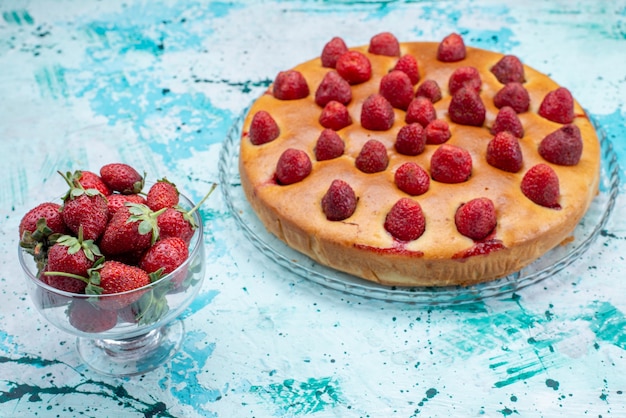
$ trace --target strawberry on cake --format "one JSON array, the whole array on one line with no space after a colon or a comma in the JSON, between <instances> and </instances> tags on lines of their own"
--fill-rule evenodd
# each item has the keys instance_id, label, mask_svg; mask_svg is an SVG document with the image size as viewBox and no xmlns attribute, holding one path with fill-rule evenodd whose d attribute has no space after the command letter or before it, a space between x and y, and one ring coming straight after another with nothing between
<instances>
[{"instance_id":1,"label":"strawberry on cake","mask_svg":"<svg viewBox=\"0 0 626 418\"><path fill-rule=\"evenodd\" d=\"M517 57L465 46L462 36L453 33L440 42L399 42L393 34L386 32L371 37L370 44L349 49L340 37L332 38L322 49L321 56L279 73L266 93L253 103L245 119L241 137L239 167L244 194L266 228L290 246L322 264L383 285L404 286L434 286L469 285L506 276L524 267L569 238L597 193L600 174L600 144L589 118L567 89L524 63Z\"/></svg>"}]
</instances>

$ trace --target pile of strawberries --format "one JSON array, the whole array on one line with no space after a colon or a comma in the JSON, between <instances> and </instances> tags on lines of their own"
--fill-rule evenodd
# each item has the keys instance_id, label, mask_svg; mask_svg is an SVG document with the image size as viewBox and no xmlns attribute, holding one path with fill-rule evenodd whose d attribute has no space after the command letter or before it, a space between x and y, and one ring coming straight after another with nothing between
<instances>
[{"instance_id":1,"label":"pile of strawberries","mask_svg":"<svg viewBox=\"0 0 626 418\"><path fill-rule=\"evenodd\" d=\"M176 186L165 178L156 182L144 193L145 176L127 164L111 163L101 167L99 174L84 170L61 174L69 187L61 203L45 202L29 210L22 219L19 226L20 246L33 256L37 264L39 279L50 286L66 292L93 295L109 295L136 290L161 279L176 270L188 259L190 242L198 225L194 222L193 214L215 188L215 184L202 201L189 211L179 205L179 192ZM119 317L132 322L154 322L168 310L163 290L159 294L137 291L113 297L87 299L74 298L67 311L70 323L84 332L100 332L115 326ZM188 274L182 267L168 283L167 291L184 291Z\"/></svg>"}]
</instances>

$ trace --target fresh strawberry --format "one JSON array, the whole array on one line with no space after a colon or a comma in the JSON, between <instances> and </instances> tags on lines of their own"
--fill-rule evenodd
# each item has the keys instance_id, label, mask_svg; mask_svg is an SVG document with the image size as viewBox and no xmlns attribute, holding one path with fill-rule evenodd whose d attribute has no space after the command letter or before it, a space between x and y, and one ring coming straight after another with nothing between
<instances>
[{"instance_id":1,"label":"fresh strawberry","mask_svg":"<svg viewBox=\"0 0 626 418\"><path fill-rule=\"evenodd\" d=\"M455 214L455 224L459 233L476 241L482 240L489 236L495 228L497 223L496 211L493 202L487 198L476 198L461 205L457 210Z\"/></svg>"},{"instance_id":2,"label":"fresh strawberry","mask_svg":"<svg viewBox=\"0 0 626 418\"><path fill-rule=\"evenodd\" d=\"M144 292L143 291L131 292L147 285L151 283L150 275L139 267L130 266L117 261L105 261L101 264L97 265L90 270L89 283L85 289L87 294L102 295L98 299L98 308L109 310L117 310L125 307L138 300ZM119 293L125 293L120 295L115 295Z\"/></svg>"},{"instance_id":3,"label":"fresh strawberry","mask_svg":"<svg viewBox=\"0 0 626 418\"><path fill-rule=\"evenodd\" d=\"M559 180L557 174L549 165L540 163L534 166L526 172L521 183L521 190L524 195L536 204L549 208L556 209L560 209L561 207L558 201L560 196L560 189Z\"/></svg>"},{"instance_id":4,"label":"fresh strawberry","mask_svg":"<svg viewBox=\"0 0 626 418\"><path fill-rule=\"evenodd\" d=\"M370 139L363 146L355 161L355 166L361 171L365 173L374 173L383 171L388 167L389 159L385 145L379 141L374 139Z\"/></svg>"},{"instance_id":5,"label":"fresh strawberry","mask_svg":"<svg viewBox=\"0 0 626 418\"><path fill-rule=\"evenodd\" d=\"M351 85L360 84L369 80L372 74L371 63L367 57L362 53L358 51L347 51L338 58L336 65L336 69L339 75L347 81Z\"/></svg>"},{"instance_id":6,"label":"fresh strawberry","mask_svg":"<svg viewBox=\"0 0 626 418\"><path fill-rule=\"evenodd\" d=\"M294 70L280 71L274 80L272 93L274 97L280 100L295 100L304 98L308 96L310 91L307 83L303 75L298 71Z\"/></svg>"},{"instance_id":7,"label":"fresh strawberry","mask_svg":"<svg viewBox=\"0 0 626 418\"><path fill-rule=\"evenodd\" d=\"M438 47L437 56L437 60L444 62L453 62L460 61L464 59L466 55L466 48L463 39L460 35L456 33L452 33L444 38L440 43Z\"/></svg>"},{"instance_id":8,"label":"fresh strawberry","mask_svg":"<svg viewBox=\"0 0 626 418\"><path fill-rule=\"evenodd\" d=\"M358 200L354 191L349 184L344 181L339 179L334 179L329 188L323 197L321 203L323 211L329 221L342 221L350 217L355 211Z\"/></svg>"},{"instance_id":9,"label":"fresh strawberry","mask_svg":"<svg viewBox=\"0 0 626 418\"><path fill-rule=\"evenodd\" d=\"M394 181L397 187L404 192L412 196L417 196L425 193L429 189L430 183L430 179L428 173L424 169L414 162L404 162L396 171L394 175Z\"/></svg>"},{"instance_id":10,"label":"fresh strawberry","mask_svg":"<svg viewBox=\"0 0 626 418\"><path fill-rule=\"evenodd\" d=\"M176 237L168 237L158 241L147 250L140 261L139 267L148 273L157 273L164 275L171 273L184 263L188 259L189 253L187 244L183 239ZM187 274L181 274L181 282Z\"/></svg>"},{"instance_id":11,"label":"fresh strawberry","mask_svg":"<svg viewBox=\"0 0 626 418\"><path fill-rule=\"evenodd\" d=\"M326 104L320 115L319 120L320 124L325 128L331 129L337 131L342 129L348 126L352 123L352 119L346 106L339 102L332 100Z\"/></svg>"},{"instance_id":12,"label":"fresh strawberry","mask_svg":"<svg viewBox=\"0 0 626 418\"><path fill-rule=\"evenodd\" d=\"M477 93L481 91L482 81L479 72L475 67L465 66L467 67L460 67L454 70L449 79L448 85L450 94L453 95L464 87L472 90Z\"/></svg>"},{"instance_id":13,"label":"fresh strawberry","mask_svg":"<svg viewBox=\"0 0 626 418\"><path fill-rule=\"evenodd\" d=\"M501 84L506 84L512 82L523 83L525 82L524 67L518 57L511 55L504 55L491 69L491 71Z\"/></svg>"},{"instance_id":14,"label":"fresh strawberry","mask_svg":"<svg viewBox=\"0 0 626 418\"><path fill-rule=\"evenodd\" d=\"M394 70L382 76L379 89L380 94L387 99L392 106L399 109L406 110L413 98L413 87L410 79L408 75L402 71Z\"/></svg>"},{"instance_id":15,"label":"fresh strawberry","mask_svg":"<svg viewBox=\"0 0 626 418\"><path fill-rule=\"evenodd\" d=\"M425 129L426 140L426 144L439 145L445 143L451 136L451 134L448 123L446 121L439 119L435 119L428 124Z\"/></svg>"},{"instance_id":16,"label":"fresh strawberry","mask_svg":"<svg viewBox=\"0 0 626 418\"><path fill-rule=\"evenodd\" d=\"M96 189L105 196L111 195L111 191L99 175L90 171L83 170L77 171L73 174L84 189Z\"/></svg>"},{"instance_id":17,"label":"fresh strawberry","mask_svg":"<svg viewBox=\"0 0 626 418\"><path fill-rule=\"evenodd\" d=\"M117 322L117 314L115 310L108 310L102 309L97 306L88 299L80 299L76 298L71 301L67 311L69 322L73 327L80 331L88 333L100 333L108 330L114 327Z\"/></svg>"},{"instance_id":18,"label":"fresh strawberry","mask_svg":"<svg viewBox=\"0 0 626 418\"><path fill-rule=\"evenodd\" d=\"M335 71L329 71L322 80L315 93L315 103L321 107L324 107L329 102L334 100L343 104L346 105L352 100L352 92L349 83L344 79Z\"/></svg>"},{"instance_id":19,"label":"fresh strawberry","mask_svg":"<svg viewBox=\"0 0 626 418\"><path fill-rule=\"evenodd\" d=\"M419 85L416 91L415 97L425 97L429 99L432 103L436 103L438 101L442 99L442 95L441 90L437 82L431 79L427 79Z\"/></svg>"},{"instance_id":20,"label":"fresh strawberry","mask_svg":"<svg viewBox=\"0 0 626 418\"><path fill-rule=\"evenodd\" d=\"M364 102L361 111L361 116L360 118L362 127L369 130L380 131L384 131L390 129L393 125L395 117L394 111L392 106L386 98L380 94L374 93L367 98Z\"/></svg>"},{"instance_id":21,"label":"fresh strawberry","mask_svg":"<svg viewBox=\"0 0 626 418\"><path fill-rule=\"evenodd\" d=\"M407 125L404 125L398 132L394 146L397 152L404 155L414 156L420 154L424 151L426 143L426 137L423 127L418 123L411 123Z\"/></svg>"},{"instance_id":22,"label":"fresh strawberry","mask_svg":"<svg viewBox=\"0 0 626 418\"><path fill-rule=\"evenodd\" d=\"M178 237L182 239L189 245L190 242L198 226L195 221L193 215L202 205L215 189L217 184L213 183L207 194L190 210L186 210L179 206L173 208L169 208L159 215L157 219L157 224L159 228L159 233L160 239L164 239L168 237Z\"/></svg>"},{"instance_id":23,"label":"fresh strawberry","mask_svg":"<svg viewBox=\"0 0 626 418\"><path fill-rule=\"evenodd\" d=\"M430 170L432 179L439 182L451 184L464 182L469 179L472 169L472 161L471 156L467 150L453 145L443 144L435 151L431 157L431 165Z\"/></svg>"},{"instance_id":24,"label":"fresh strawberry","mask_svg":"<svg viewBox=\"0 0 626 418\"><path fill-rule=\"evenodd\" d=\"M151 210L148 206L141 204L129 203L117 211L108 224L99 243L100 250L107 256L144 250L151 246L159 237L159 229L157 225L157 218L165 209L155 212Z\"/></svg>"},{"instance_id":25,"label":"fresh strawberry","mask_svg":"<svg viewBox=\"0 0 626 418\"><path fill-rule=\"evenodd\" d=\"M328 68L335 68L338 58L343 54L348 51L347 45L343 39L339 37L334 37L327 43L326 43L321 54L321 58L322 66Z\"/></svg>"},{"instance_id":26,"label":"fresh strawberry","mask_svg":"<svg viewBox=\"0 0 626 418\"><path fill-rule=\"evenodd\" d=\"M261 145L272 141L280 135L280 129L279 127L271 115L267 111L261 110L254 114L250 125L249 134L250 141L254 145Z\"/></svg>"},{"instance_id":27,"label":"fresh strawberry","mask_svg":"<svg viewBox=\"0 0 626 418\"><path fill-rule=\"evenodd\" d=\"M53 246L48 250L48 263L46 277L46 283L51 286L67 292L78 293L84 293L86 282L75 278L61 275L55 275L56 272L68 273L81 276L87 276L90 268L94 265L96 258L102 256L97 246L90 240L83 240L82 233L80 230L78 237L66 235L61 236Z\"/></svg>"},{"instance_id":28,"label":"fresh strawberry","mask_svg":"<svg viewBox=\"0 0 626 418\"><path fill-rule=\"evenodd\" d=\"M27 212L22 218L19 225L19 239L23 238L26 232L33 234L37 229L39 220L44 218L46 227L50 229L50 233L56 233L63 234L67 230L61 214L61 205L53 202L44 202L29 210Z\"/></svg>"},{"instance_id":29,"label":"fresh strawberry","mask_svg":"<svg viewBox=\"0 0 626 418\"><path fill-rule=\"evenodd\" d=\"M518 82L511 82L508 83L496 93L493 100L496 107L501 108L508 106L514 109L516 113L524 113L529 109L530 103L530 97L528 92L522 84Z\"/></svg>"},{"instance_id":30,"label":"fresh strawberry","mask_svg":"<svg viewBox=\"0 0 626 418\"><path fill-rule=\"evenodd\" d=\"M436 110L433 105L432 101L427 98L422 96L419 96L412 100L408 107L405 117L405 122L410 124L413 123L417 123L424 127L437 118Z\"/></svg>"},{"instance_id":31,"label":"fresh strawberry","mask_svg":"<svg viewBox=\"0 0 626 418\"><path fill-rule=\"evenodd\" d=\"M393 70L402 71L408 75L412 85L414 85L418 83L420 79L419 68L418 63L415 57L409 54L405 54L399 59L393 69Z\"/></svg>"},{"instance_id":32,"label":"fresh strawberry","mask_svg":"<svg viewBox=\"0 0 626 418\"><path fill-rule=\"evenodd\" d=\"M418 239L424 233L426 224L423 212L419 203L409 198L400 198L393 206L387 215L384 223L384 227L392 236L401 241L410 241Z\"/></svg>"},{"instance_id":33,"label":"fresh strawberry","mask_svg":"<svg viewBox=\"0 0 626 418\"><path fill-rule=\"evenodd\" d=\"M448 111L451 121L463 125L478 126L482 126L485 120L486 112L485 106L480 96L472 89L462 88L453 95L449 105Z\"/></svg>"},{"instance_id":34,"label":"fresh strawberry","mask_svg":"<svg viewBox=\"0 0 626 418\"><path fill-rule=\"evenodd\" d=\"M311 161L307 153L299 149L289 148L282 153L276 165L276 173L275 175L277 183L281 185L288 185L302 181L305 178L311 173L312 167Z\"/></svg>"},{"instance_id":35,"label":"fresh strawberry","mask_svg":"<svg viewBox=\"0 0 626 418\"><path fill-rule=\"evenodd\" d=\"M108 221L108 209L107 200L105 196L95 189L84 189L78 181L69 172L64 175L60 171L59 173L66 181L70 188L63 198L62 215L64 221L68 229L76 235L82 227L84 240L96 240L101 236L105 229Z\"/></svg>"},{"instance_id":36,"label":"fresh strawberry","mask_svg":"<svg viewBox=\"0 0 626 418\"><path fill-rule=\"evenodd\" d=\"M486 155L487 162L492 166L508 172L515 173L522 169L523 161L523 157L520 145L518 140L514 135L507 131L503 131L496 134L494 138L488 143Z\"/></svg>"},{"instance_id":37,"label":"fresh strawberry","mask_svg":"<svg viewBox=\"0 0 626 418\"><path fill-rule=\"evenodd\" d=\"M113 215L122 207L128 202L131 203L146 204L146 199L142 195L136 194L122 195L124 194L115 193L107 196L107 204L109 215L109 220L112 219Z\"/></svg>"},{"instance_id":38,"label":"fresh strawberry","mask_svg":"<svg viewBox=\"0 0 626 418\"><path fill-rule=\"evenodd\" d=\"M388 32L383 32L371 37L368 52L373 54L389 56L400 56L400 46L398 41L396 37L392 34Z\"/></svg>"},{"instance_id":39,"label":"fresh strawberry","mask_svg":"<svg viewBox=\"0 0 626 418\"><path fill-rule=\"evenodd\" d=\"M152 211L157 211L163 208L172 207L176 206L179 202L179 192L175 184L169 181L165 177L164 179L159 180L151 186L146 196L146 204Z\"/></svg>"},{"instance_id":40,"label":"fresh strawberry","mask_svg":"<svg viewBox=\"0 0 626 418\"><path fill-rule=\"evenodd\" d=\"M491 133L495 135L500 132L508 131L516 137L521 139L524 135L524 129L522 124L515 110L508 106L503 106L499 111L491 128Z\"/></svg>"},{"instance_id":41,"label":"fresh strawberry","mask_svg":"<svg viewBox=\"0 0 626 418\"><path fill-rule=\"evenodd\" d=\"M570 124L560 128L546 136L540 143L538 150L540 155L547 161L559 165L570 166L577 165L582 155L583 145L580 129L575 125Z\"/></svg>"},{"instance_id":42,"label":"fresh strawberry","mask_svg":"<svg viewBox=\"0 0 626 418\"><path fill-rule=\"evenodd\" d=\"M100 176L109 189L124 194L136 194L142 191L144 184L145 172L143 176L137 172L134 168L127 164L121 163L112 163L104 165L100 169Z\"/></svg>"},{"instance_id":43,"label":"fresh strawberry","mask_svg":"<svg viewBox=\"0 0 626 418\"><path fill-rule=\"evenodd\" d=\"M321 161L333 159L343 155L345 147L344 141L341 138L334 130L326 128L322 131L316 143L314 150L317 161Z\"/></svg>"},{"instance_id":44,"label":"fresh strawberry","mask_svg":"<svg viewBox=\"0 0 626 418\"><path fill-rule=\"evenodd\" d=\"M543 117L551 121L563 124L568 124L572 122L574 118L574 103L573 98L569 90L563 87L560 87L555 90L548 92L540 105L538 113Z\"/></svg>"}]
</instances>

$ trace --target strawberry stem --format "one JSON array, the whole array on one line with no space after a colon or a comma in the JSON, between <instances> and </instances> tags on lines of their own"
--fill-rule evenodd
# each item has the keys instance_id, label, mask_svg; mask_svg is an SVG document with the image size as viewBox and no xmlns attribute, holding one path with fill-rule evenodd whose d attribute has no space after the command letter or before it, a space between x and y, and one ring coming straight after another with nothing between
<instances>
[{"instance_id":1,"label":"strawberry stem","mask_svg":"<svg viewBox=\"0 0 626 418\"><path fill-rule=\"evenodd\" d=\"M186 213L190 215L200 208L202 205L212 193L215 189L217 187L217 183L213 183L210 190L208 192L199 203L195 205L192 209Z\"/></svg>"}]
</instances>

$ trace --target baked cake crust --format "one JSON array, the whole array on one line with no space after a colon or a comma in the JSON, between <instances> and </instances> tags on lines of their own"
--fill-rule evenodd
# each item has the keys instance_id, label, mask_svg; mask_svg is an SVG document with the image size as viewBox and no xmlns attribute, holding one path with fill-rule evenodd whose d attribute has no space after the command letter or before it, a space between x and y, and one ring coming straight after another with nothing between
<instances>
[{"instance_id":1,"label":"baked cake crust","mask_svg":"<svg viewBox=\"0 0 626 418\"><path fill-rule=\"evenodd\" d=\"M426 145L425 151L415 157L399 154L394 148L397 132L405 124L405 111L394 108L395 118L392 128L385 131L368 131L359 124L362 104L367 97L378 92L381 78L393 69L399 58L369 53L367 46L349 48L364 54L371 61L372 77L368 82L351 86L352 98L347 107L353 123L338 131L345 144L344 155L331 160L316 161L314 149L322 128L319 118L322 108L315 103L315 91L326 73L334 69L323 67L320 57L293 67L305 77L311 92L307 97L295 100L278 100L272 94L272 87L252 104L243 125L239 164L242 186L248 200L266 229L290 246L322 264L383 285L406 286L434 286L469 285L505 276L519 270L569 238L597 193L600 174L600 146L595 130L579 103L574 101L574 124L580 129L583 142L582 156L576 165L565 166L548 163L537 151L541 139L564 125L545 119L537 113L545 94L559 88L558 84L547 76L526 65L524 86L530 95L530 109L517 115L524 126L524 136L519 141L524 159L522 169L516 173L505 172L488 164L486 160L487 143L494 137L489 131L498 113L492 97L503 87L490 70L504 55L467 46L465 59L455 62L437 61L438 42L400 42L401 55L412 54L419 64L420 83L427 79L435 80L441 88L442 99L434 103L438 118L449 123L451 138L445 143L459 146L470 152L473 166L470 180L455 184L446 184L431 180L429 190L421 196L409 196L394 184L394 173L403 162L414 161L430 173L430 158L439 145ZM451 98L447 86L454 69L467 66L478 68L482 81L480 95L486 108L485 122L480 128L452 123L447 113ZM489 197L496 207L497 226L487 239L477 242L459 233L454 223L455 213L459 205L479 197ZM420 203L426 222L425 232L416 240L404 242L393 237L383 226L389 209L402 197L408 197ZM534 203L521 192L520 185L523 175L538 163L548 164L557 173L560 186L559 209L547 208ZM328 221L320 202L334 179L341 179L350 185L359 199L353 215L342 221ZM277 159L288 148L303 150L311 157L312 171L304 180L290 185L279 185L275 179ZM355 168L355 159L365 142L374 138L386 146L389 159L387 170L367 175ZM258 146L251 143L249 133L252 117L260 110L268 111L280 128L280 137Z\"/></svg>"}]
</instances>

